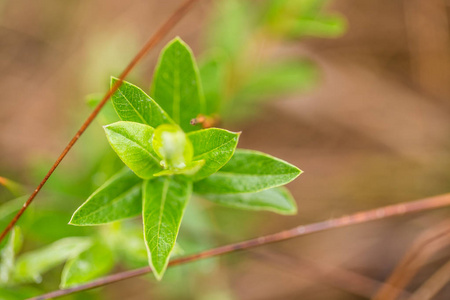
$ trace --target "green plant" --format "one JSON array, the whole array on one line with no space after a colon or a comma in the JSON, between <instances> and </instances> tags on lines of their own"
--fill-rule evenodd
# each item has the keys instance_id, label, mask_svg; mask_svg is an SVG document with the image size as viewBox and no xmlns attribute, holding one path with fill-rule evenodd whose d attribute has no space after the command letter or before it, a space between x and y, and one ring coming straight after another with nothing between
<instances>
[{"instance_id":1,"label":"green plant","mask_svg":"<svg viewBox=\"0 0 450 300\"><path fill-rule=\"evenodd\" d=\"M187 203L191 197L199 197L221 205L251 210L265 210L283 214L295 214L296 205L288 191L282 186L297 177L302 172L288 163L256 151L236 149L240 133L209 127L216 123L218 114L230 117L231 108L242 108L287 92L302 90L316 80L314 64L249 57L253 42L246 43L249 36L266 41L266 37L295 39L305 36L331 37L341 34L346 26L341 18L321 14L321 7L328 0L263 0L257 2L266 5L260 10L249 9L254 3L232 0L223 0L225 19L221 28L212 26L218 47L205 55L199 74L190 49L179 38L170 43L163 53L155 73L151 98L134 85L121 81L150 47L146 45L118 79L112 79L110 94L119 89L113 96L114 105L106 106L102 113L103 120L116 119L116 112L122 120L104 127L108 139L117 156L111 151L103 151L98 142L90 144L83 164L84 172L48 183L49 191L43 191L45 198L54 196L57 201L49 199L53 212L41 207L27 211L27 215L17 221L67 152L108 100L108 94L103 99L91 98L90 103L96 103L94 111L81 128L33 194L28 198L22 185L2 177L0 181L17 198L0 205L0 225L6 228L0 239L0 300L24 299L48 290L61 276L60 290L32 299L49 299L97 287L153 271L158 280L163 276L169 257L184 252L176 242L182 217L195 219L193 231L202 236L205 225L198 210L190 218ZM189 241L197 247L193 254L171 259L171 266L217 256L309 234L450 205L449 194L402 203L299 226L273 234L215 248L189 237L181 243ZM391 279L384 283L343 270L343 280L337 280L339 287L369 298L381 286L379 296L392 291ZM258 253L253 257L261 257L279 267L290 269L294 263L304 272L323 273L323 266L309 262L303 266L294 258L277 260ZM429 292L430 283L448 269L447 263L412 295L435 294L445 285L442 280ZM76 209L66 204L87 198L86 191L98 188L73 215L72 222L71 231L57 223L68 220L67 212ZM442 237L445 230L418 240L410 253L414 258L431 243ZM161 37L194 0L184 3L158 33ZM136 269L93 280L107 273L119 262ZM98 299L96 294L85 293L68 296L72 299ZM142 214L144 228L134 220L125 220ZM216 299L232 298L228 293L213 293ZM364 284L363 289L353 289L355 280ZM405 282L393 291L399 294L404 290ZM97 183L110 175L111 179L99 187ZM56 266L66 263L60 277ZM406 268L400 265L391 278ZM185 284L193 274L180 278ZM118 161L122 170L116 174ZM186 289L176 286L184 294ZM208 294L201 299L212 299ZM88 225L104 225L93 228ZM118 157L126 164L125 169ZM173 290L173 282L168 285Z\"/></svg>"},{"instance_id":2,"label":"green plant","mask_svg":"<svg viewBox=\"0 0 450 300\"><path fill-rule=\"evenodd\" d=\"M93 193L89 198L74 214L70 222L74 225L99 225L137 216L142 214L145 244L148 251L150 265L156 277L160 280L167 266L170 255L174 247L186 205L193 193L215 203L245 209L268 210L284 214L296 213L295 203L287 190L280 187L296 178L301 172L298 168L274 157L255 151L236 149L240 134L217 128L201 129L199 125L192 125L191 120L204 113L206 109L197 67L191 51L185 43L178 38L168 44L162 52L152 83L152 97L134 85L124 82L111 99L117 113L122 120L104 127L110 145L128 168L120 172ZM113 85L117 79L111 79Z\"/></svg>"},{"instance_id":3,"label":"green plant","mask_svg":"<svg viewBox=\"0 0 450 300\"><path fill-rule=\"evenodd\" d=\"M321 20L321 6L328 1L313 0L301 10L289 11L289 1L263 0L263 9L243 1L226 0L219 2L216 12L220 14L219 22L211 21L206 53L200 58L200 73L188 48L180 42L184 57L179 61L174 52L168 54L172 62L177 61L178 66L187 80L195 78L195 84L185 86L185 92L189 97L178 98L172 94L172 100L179 99L179 109L170 101L165 101L169 92L162 79L156 91L158 73L161 69L161 60L156 72L151 95L157 104L140 89L128 83L123 83L121 89L142 100L131 109L126 99L121 99L119 90L114 96L114 107L109 102L100 113L100 123L111 123L117 120L116 110L123 121L105 127L109 139L118 138L117 131L131 131L129 137L140 139L158 161L151 167L136 163L136 168L126 168L114 175L123 165L118 168L117 159L94 138L83 149L83 167L62 175L57 173L47 185L47 208L32 209L32 215L21 218L20 227L14 227L13 234L0 245L2 256L0 299L21 299L38 294L53 286L59 276L57 265L66 262L62 274L60 288L72 287L107 273L119 262L129 267L141 267L149 263L142 227L134 220L110 221L141 215L143 190L173 187L170 191L185 190L184 206L191 188L191 197L199 197L221 205L252 210L267 210L282 214L295 214L296 208L292 197L282 185L298 175L299 169L262 153L246 150L234 150L240 134L221 129L207 128L216 122L219 115L224 122L236 116L249 116L249 106L253 111L257 102L279 96L287 92L297 92L309 87L317 80L317 71L311 62L295 59L279 60L267 55L256 60L251 56L258 44L267 39L279 43L282 39L303 37L304 33L292 34L275 26L274 18L294 17L300 22L306 18ZM198 204L192 203L183 228L189 227L189 234L181 240L184 249L196 252L213 246L203 232L211 229L211 221L199 215ZM98 204L113 215L99 213L90 216L92 224L111 223L97 228L61 226L68 218L67 214L75 209L70 204L87 197L86 192L99 186L99 182L113 175L111 179L90 196L86 204L78 209L72 219L72 223L82 223L89 219L82 216L81 211ZM22 206L27 198L21 197L6 203L0 207L0 223L3 229ZM220 153L203 157L197 153L208 146L205 140L222 145ZM128 192L115 206L109 202L113 193ZM90 96L87 103L94 108L103 100L97 96ZM149 168L155 172L151 183L146 182L150 173L140 174L147 179L136 176L134 172L148 172ZM288 174L267 173L272 167L292 171ZM22 190L8 182L16 197L26 193ZM40 280L50 269L54 269L41 285L29 284ZM131 146L119 141L115 146L124 147L126 157ZM181 253L181 247L175 244L172 256ZM311 31L308 35L327 37L339 35L318 34ZM166 267L158 260L160 271L154 275L161 275ZM55 256L62 249L71 249L63 255ZM20 253L23 237L27 242L23 248L25 253ZM133 113L134 109L142 109L141 117ZM41 170L37 176L43 178L47 170ZM230 178L228 172L243 171ZM165 71L177 70L166 64ZM145 134L151 135L152 141L145 140ZM241 184L252 177L252 184ZM145 118L152 119L155 123L146 123ZM241 222L239 230L247 226ZM176 216L181 219L184 210ZM241 165L248 160L253 164ZM170 251L164 251L163 258ZM185 277L180 282L187 283Z\"/></svg>"}]
</instances>

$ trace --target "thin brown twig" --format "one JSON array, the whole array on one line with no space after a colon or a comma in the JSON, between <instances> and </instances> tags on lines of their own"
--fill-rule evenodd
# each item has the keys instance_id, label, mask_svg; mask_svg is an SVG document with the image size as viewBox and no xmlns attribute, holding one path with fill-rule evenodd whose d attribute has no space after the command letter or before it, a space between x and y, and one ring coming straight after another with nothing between
<instances>
[{"instance_id":1,"label":"thin brown twig","mask_svg":"<svg viewBox=\"0 0 450 300\"><path fill-rule=\"evenodd\" d=\"M13 227L27 208L29 206L50 177L61 162L87 128L92 122L109 99L118 89L126 77L143 57L167 34L183 17L197 0L186 0L175 11L150 38L121 74L120 75L118 80L106 94L79 129L52 166L44 178L30 196L22 207L3 231L0 236L0 242L4 239L7 234Z\"/></svg>"},{"instance_id":2,"label":"thin brown twig","mask_svg":"<svg viewBox=\"0 0 450 300\"><path fill-rule=\"evenodd\" d=\"M170 262L168 266L173 266L243 250L252 248L268 244L287 240L313 233L364 223L375 220L439 208L450 206L450 193L414 201L387 206L329 220L296 227L291 229L245 241L215 248L191 255L175 259ZM149 266L142 268L123 272L104 277L76 287L54 291L28 300L41 300L59 297L85 290L91 289L148 273L152 270Z\"/></svg>"},{"instance_id":3,"label":"thin brown twig","mask_svg":"<svg viewBox=\"0 0 450 300\"><path fill-rule=\"evenodd\" d=\"M447 220L431 228L418 236L411 247L405 254L402 259L394 269L383 287L382 286L373 299L376 300L395 300L400 296L398 291L404 289L428 259L435 253L450 243L450 222Z\"/></svg>"}]
</instances>

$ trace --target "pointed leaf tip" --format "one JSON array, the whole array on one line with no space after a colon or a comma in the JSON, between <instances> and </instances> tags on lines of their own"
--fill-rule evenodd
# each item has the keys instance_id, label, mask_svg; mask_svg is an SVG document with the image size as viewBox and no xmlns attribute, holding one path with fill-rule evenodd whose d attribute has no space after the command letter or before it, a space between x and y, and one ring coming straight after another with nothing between
<instances>
[{"instance_id":1,"label":"pointed leaf tip","mask_svg":"<svg viewBox=\"0 0 450 300\"><path fill-rule=\"evenodd\" d=\"M125 81L123 81L121 85L111 98L114 108L122 121L130 121L144 124L156 127L162 124L174 124L174 122L162 108L149 96L141 89L135 85ZM115 77L111 77L111 87L119 80Z\"/></svg>"},{"instance_id":2,"label":"pointed leaf tip","mask_svg":"<svg viewBox=\"0 0 450 300\"><path fill-rule=\"evenodd\" d=\"M206 178L195 183L194 187L196 192L200 194L221 194L248 193L257 192L289 183L300 175L302 171L295 166L282 160L266 154L257 151L237 149L235 153L228 163L217 172Z\"/></svg>"},{"instance_id":3,"label":"pointed leaf tip","mask_svg":"<svg viewBox=\"0 0 450 300\"><path fill-rule=\"evenodd\" d=\"M178 125L186 132L198 130L201 128L199 125L191 126L190 121L197 116L205 113L205 102L198 69L194 56L188 45L179 38L175 38L165 46L160 55L153 79L152 86L152 96Z\"/></svg>"},{"instance_id":4,"label":"pointed leaf tip","mask_svg":"<svg viewBox=\"0 0 450 300\"><path fill-rule=\"evenodd\" d=\"M136 216L140 214L142 210L142 179L138 178L130 169L126 168L120 171L94 192L73 214L68 224L78 226L85 226L100 225Z\"/></svg>"},{"instance_id":5,"label":"pointed leaf tip","mask_svg":"<svg viewBox=\"0 0 450 300\"><path fill-rule=\"evenodd\" d=\"M160 281L168 265L170 255L174 247L187 202L189 200L192 190L192 183L175 176L170 177L161 177L144 182L143 203L143 211L144 237L149 259L149 264L156 278Z\"/></svg>"}]
</instances>

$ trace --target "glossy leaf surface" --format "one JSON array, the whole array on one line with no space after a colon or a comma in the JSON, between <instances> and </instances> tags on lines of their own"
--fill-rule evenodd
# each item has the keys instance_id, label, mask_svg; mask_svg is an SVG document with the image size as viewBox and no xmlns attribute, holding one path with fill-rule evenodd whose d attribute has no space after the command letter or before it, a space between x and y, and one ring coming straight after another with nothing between
<instances>
[{"instance_id":1,"label":"glossy leaf surface","mask_svg":"<svg viewBox=\"0 0 450 300\"><path fill-rule=\"evenodd\" d=\"M221 129L211 128L189 133L188 136L192 143L194 148L194 156L193 160L204 160L205 164L192 178L194 181L202 179L214 173L226 164L233 155L239 139L240 133L236 133Z\"/></svg>"},{"instance_id":2,"label":"glossy leaf surface","mask_svg":"<svg viewBox=\"0 0 450 300\"><path fill-rule=\"evenodd\" d=\"M75 212L72 217L70 224L75 225L98 225L120 220L127 218L136 216L140 214L142 210L142 179L138 177L130 170L127 168L114 176L93 193Z\"/></svg>"},{"instance_id":3,"label":"glossy leaf surface","mask_svg":"<svg viewBox=\"0 0 450 300\"><path fill-rule=\"evenodd\" d=\"M191 194L192 188L192 184L174 176L172 177L162 177L152 180L146 181L144 185L143 198L143 212L144 234L149 257L149 263L157 279L161 279L166 269L172 251L174 247L186 205Z\"/></svg>"},{"instance_id":4,"label":"glossy leaf surface","mask_svg":"<svg viewBox=\"0 0 450 300\"><path fill-rule=\"evenodd\" d=\"M302 172L298 168L284 161L269 155L257 151L237 149L235 153L228 163L216 173L202 180L195 183L194 188L195 192L201 194L227 194L257 192L270 188L286 184L295 179Z\"/></svg>"},{"instance_id":5,"label":"glossy leaf surface","mask_svg":"<svg viewBox=\"0 0 450 300\"><path fill-rule=\"evenodd\" d=\"M112 95L112 102L117 113L121 119L121 120L135 122L150 125L148 126L156 127L162 124L173 124L173 120L168 115L159 105L140 88L128 82L123 82L117 91ZM111 88L115 83L118 78L111 78Z\"/></svg>"},{"instance_id":6,"label":"glossy leaf surface","mask_svg":"<svg viewBox=\"0 0 450 300\"><path fill-rule=\"evenodd\" d=\"M155 152L153 151L151 142L154 130L151 126L133 122L128 122L120 121L104 127L109 143L124 163L138 176L145 179L152 178L153 174L161 170L160 160Z\"/></svg>"},{"instance_id":7,"label":"glossy leaf surface","mask_svg":"<svg viewBox=\"0 0 450 300\"><path fill-rule=\"evenodd\" d=\"M154 77L152 87L152 96L171 117L183 130L187 132L199 129L199 125L193 126L189 122L199 114L205 112L205 104L198 69L191 50L180 38L176 38L165 47L161 53Z\"/></svg>"}]
</instances>

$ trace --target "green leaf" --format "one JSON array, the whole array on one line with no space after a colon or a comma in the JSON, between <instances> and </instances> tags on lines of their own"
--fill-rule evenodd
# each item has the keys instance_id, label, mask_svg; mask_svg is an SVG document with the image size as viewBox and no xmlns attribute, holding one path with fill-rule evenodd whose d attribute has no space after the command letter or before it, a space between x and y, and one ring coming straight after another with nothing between
<instances>
[{"instance_id":1,"label":"green leaf","mask_svg":"<svg viewBox=\"0 0 450 300\"><path fill-rule=\"evenodd\" d=\"M195 183L194 188L195 192L201 194L227 194L257 192L270 188L286 184L293 180L303 172L296 167L284 161L266 154L257 151L237 149L234 155L224 167L214 174L202 180Z\"/></svg>"},{"instance_id":2,"label":"green leaf","mask_svg":"<svg viewBox=\"0 0 450 300\"><path fill-rule=\"evenodd\" d=\"M196 130L200 128L198 125L194 126L189 123L201 113L205 114L205 107L204 98L197 66L191 50L180 38L174 38L163 50L160 56L158 64L155 71L152 87L152 94L154 98L161 106L183 130L187 132Z\"/></svg>"},{"instance_id":3,"label":"green leaf","mask_svg":"<svg viewBox=\"0 0 450 300\"><path fill-rule=\"evenodd\" d=\"M192 180L196 181L204 178L214 173L224 166L230 159L233 155L239 139L240 133L236 133L221 129L213 128L193 132L188 134L188 137L191 141L194 148L194 155L193 160L204 160L205 162L204 166L193 176Z\"/></svg>"},{"instance_id":4,"label":"green leaf","mask_svg":"<svg viewBox=\"0 0 450 300\"><path fill-rule=\"evenodd\" d=\"M277 187L254 193L228 194L210 194L202 195L205 199L218 204L239 209L256 210L258 211L263 210L270 211L281 214L289 215L296 214L297 210L296 204L292 196L286 188L282 187Z\"/></svg>"},{"instance_id":5,"label":"green leaf","mask_svg":"<svg viewBox=\"0 0 450 300\"><path fill-rule=\"evenodd\" d=\"M117 91L112 95L112 102L117 113L121 119L121 120L135 122L145 124L154 127L164 124L174 124L174 122L162 108L150 97L141 89L130 83L124 81ZM111 87L115 84L118 79L113 77L111 79Z\"/></svg>"},{"instance_id":6,"label":"green leaf","mask_svg":"<svg viewBox=\"0 0 450 300\"><path fill-rule=\"evenodd\" d=\"M22 236L19 227L14 227L10 234L6 244L1 250L0 271L0 284L4 285L9 283L12 274L14 270L15 255L19 250L21 246L22 242Z\"/></svg>"},{"instance_id":7,"label":"green leaf","mask_svg":"<svg viewBox=\"0 0 450 300\"><path fill-rule=\"evenodd\" d=\"M71 225L99 225L136 216L140 214L142 210L142 179L138 177L130 170L128 168L118 173L99 188L75 211L70 221Z\"/></svg>"},{"instance_id":8,"label":"green leaf","mask_svg":"<svg viewBox=\"0 0 450 300\"><path fill-rule=\"evenodd\" d=\"M155 129L154 135L152 141L152 147L157 154L162 160L161 164L165 169L174 170L180 170L190 165L193 155L193 148L190 140L187 138L185 133L176 125L162 125Z\"/></svg>"},{"instance_id":9,"label":"green leaf","mask_svg":"<svg viewBox=\"0 0 450 300\"><path fill-rule=\"evenodd\" d=\"M72 258L88 248L91 244L91 240L88 238L74 237L65 238L55 242L48 246L34 251L28 252L18 258L15 268L14 279L18 281L25 282L31 281L40 282L41 280L41 275L52 268L60 264L68 259Z\"/></svg>"},{"instance_id":10,"label":"green leaf","mask_svg":"<svg viewBox=\"0 0 450 300\"><path fill-rule=\"evenodd\" d=\"M160 160L157 155L153 150L151 142L154 131L154 129L147 125L132 122L128 122L120 121L104 127L109 142L122 161L139 177L146 179L152 178L153 174L161 170Z\"/></svg>"},{"instance_id":11,"label":"green leaf","mask_svg":"<svg viewBox=\"0 0 450 300\"><path fill-rule=\"evenodd\" d=\"M97 242L87 250L81 253L67 262L63 269L60 288L69 288L95 279L109 272L114 267L114 257L109 247L101 243Z\"/></svg>"},{"instance_id":12,"label":"green leaf","mask_svg":"<svg viewBox=\"0 0 450 300\"><path fill-rule=\"evenodd\" d=\"M143 211L144 237L146 244L149 257L149 263L156 278L160 280L166 270L171 253L174 247L186 205L192 191L192 184L177 177L162 177L145 182L143 194Z\"/></svg>"}]
</instances>

